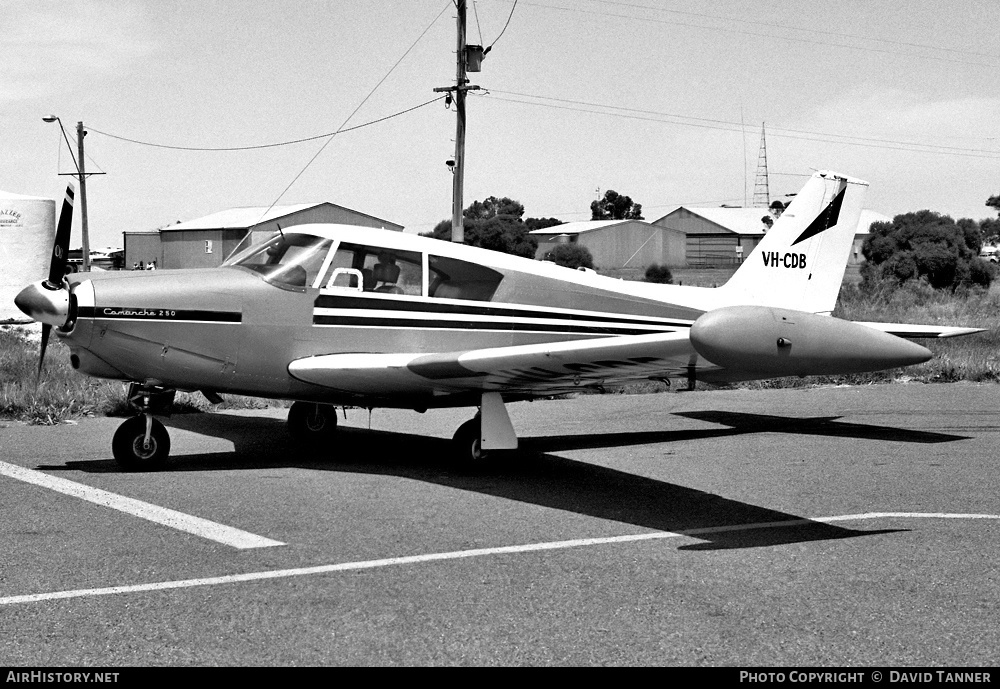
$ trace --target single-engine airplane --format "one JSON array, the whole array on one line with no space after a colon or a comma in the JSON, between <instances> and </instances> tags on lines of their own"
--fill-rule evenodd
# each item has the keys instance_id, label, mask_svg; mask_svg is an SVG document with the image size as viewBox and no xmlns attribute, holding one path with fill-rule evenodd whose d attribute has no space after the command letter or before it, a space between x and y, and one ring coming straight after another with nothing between
<instances>
[{"instance_id":1,"label":"single-engine airplane","mask_svg":"<svg viewBox=\"0 0 1000 689\"><path fill-rule=\"evenodd\" d=\"M114 458L125 468L161 466L169 454L169 435L155 415L167 411L176 390L201 391L214 402L221 392L293 400L288 416L289 430L298 438L327 443L336 429L335 406L413 408L478 407L478 413L456 431L453 442L459 456L476 461L492 451L518 447L505 403L645 379L729 382L778 377L852 373L911 365L930 359L930 351L906 338L959 336L978 329L852 322L830 316L837 299L868 183L831 172L816 172L727 283L716 288L629 282L491 251L408 234L335 224L294 225L230 257L217 269L64 274L72 206L71 192L62 210L48 279L28 286L15 299L20 309L43 325L42 358L51 328L69 346L72 366L88 375L131 382L128 395L139 413L119 426L112 443Z\"/></svg>"}]
</instances>

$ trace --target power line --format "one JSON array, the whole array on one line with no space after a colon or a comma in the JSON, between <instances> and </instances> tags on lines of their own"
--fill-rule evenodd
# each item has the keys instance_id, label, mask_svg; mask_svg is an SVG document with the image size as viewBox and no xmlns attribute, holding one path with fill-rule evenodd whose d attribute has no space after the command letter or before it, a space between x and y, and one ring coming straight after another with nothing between
<instances>
[{"instance_id":1,"label":"power line","mask_svg":"<svg viewBox=\"0 0 1000 689\"><path fill-rule=\"evenodd\" d=\"M260 220L255 225L260 223L270 210L287 192L314 162L334 138L339 133L344 129L347 123L364 105L395 70L423 38L448 8L450 1L442 9L379 81L375 85L343 122L337 131L333 132L320 148L277 197L262 215Z\"/></svg>"},{"instance_id":2,"label":"power line","mask_svg":"<svg viewBox=\"0 0 1000 689\"><path fill-rule=\"evenodd\" d=\"M496 43L502 36L505 32L510 23L511 20L518 3L518 0L514 0L514 3L511 9L511 11L505 24L500 33L494 41L488 46L484 52L484 55L489 52Z\"/></svg>"},{"instance_id":3,"label":"power line","mask_svg":"<svg viewBox=\"0 0 1000 689\"><path fill-rule=\"evenodd\" d=\"M594 10L588 10L576 7L563 7L530 2L526 4L546 9L587 14L639 21L674 26L724 32L765 38L773 40L780 40L849 49L882 54L899 55L911 58L919 58L954 63L994 68L999 65L995 62L977 62L953 58L869 47L803 38L729 28L651 18L625 14L618 14Z\"/></svg>"},{"instance_id":4,"label":"power line","mask_svg":"<svg viewBox=\"0 0 1000 689\"><path fill-rule=\"evenodd\" d=\"M286 146L298 144L334 136L339 133L345 133L373 125L408 113L443 99L445 97L436 97L425 102L390 115L348 128L342 128L333 132L287 141L257 145L226 147L198 147L169 145L137 140L97 130L88 125L87 130L114 139L138 145L173 150L205 152L230 152L256 150Z\"/></svg>"},{"instance_id":5,"label":"power line","mask_svg":"<svg viewBox=\"0 0 1000 689\"><path fill-rule=\"evenodd\" d=\"M703 18L796 31L881 43L885 43L903 46L984 57L1000 60L1000 55L996 54L901 41L885 38L875 38L843 32L837 32L778 23L764 22L758 20L740 19L710 14L655 7L612 0L592 0L596 2L625 7Z\"/></svg>"},{"instance_id":6,"label":"power line","mask_svg":"<svg viewBox=\"0 0 1000 689\"><path fill-rule=\"evenodd\" d=\"M480 22L478 15L478 11L477 2L473 0L473 9L477 27L477 31L479 35L480 45L483 41L482 32Z\"/></svg>"},{"instance_id":7,"label":"power line","mask_svg":"<svg viewBox=\"0 0 1000 689\"><path fill-rule=\"evenodd\" d=\"M607 115L611 116L733 132L742 132L742 126L739 122L696 117L589 102L501 90L491 89L489 95L492 99L538 106ZM854 136L777 127L772 126L772 136L787 138L885 149L991 159L1000 159L1000 150L964 148L917 142ZM536 100L529 101L496 96L492 94L503 94ZM554 103L539 101L556 101Z\"/></svg>"}]
</instances>

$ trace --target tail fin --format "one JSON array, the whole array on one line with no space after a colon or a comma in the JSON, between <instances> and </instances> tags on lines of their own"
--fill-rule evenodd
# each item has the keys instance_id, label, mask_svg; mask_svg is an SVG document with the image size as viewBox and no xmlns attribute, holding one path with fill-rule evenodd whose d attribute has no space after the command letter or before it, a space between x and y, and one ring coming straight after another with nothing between
<instances>
[{"instance_id":1,"label":"tail fin","mask_svg":"<svg viewBox=\"0 0 1000 689\"><path fill-rule=\"evenodd\" d=\"M728 282L719 288L726 304L775 306L814 313L829 313L834 309L857 228L864 196L868 183L831 172L821 171L814 174Z\"/></svg>"}]
</instances>

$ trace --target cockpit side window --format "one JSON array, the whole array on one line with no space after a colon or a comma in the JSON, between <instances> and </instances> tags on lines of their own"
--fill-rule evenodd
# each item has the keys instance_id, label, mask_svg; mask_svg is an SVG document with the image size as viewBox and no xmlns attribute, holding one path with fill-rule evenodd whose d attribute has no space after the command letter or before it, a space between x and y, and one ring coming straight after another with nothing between
<instances>
[{"instance_id":1,"label":"cockpit side window","mask_svg":"<svg viewBox=\"0 0 1000 689\"><path fill-rule=\"evenodd\" d=\"M430 255L428 259L429 277L429 297L488 301L492 298L503 279L503 274L490 268L477 264L452 258Z\"/></svg>"},{"instance_id":2,"label":"cockpit side window","mask_svg":"<svg viewBox=\"0 0 1000 689\"><path fill-rule=\"evenodd\" d=\"M274 237L258 246L246 251L227 264L241 266L259 273L271 282L298 288L304 288L313 284L332 245L331 240L309 235L288 233Z\"/></svg>"},{"instance_id":3,"label":"cockpit side window","mask_svg":"<svg viewBox=\"0 0 1000 689\"><path fill-rule=\"evenodd\" d=\"M325 284L326 288L389 294L420 296L423 292L423 277L422 258L421 253L343 242L338 247L331 262Z\"/></svg>"}]
</instances>

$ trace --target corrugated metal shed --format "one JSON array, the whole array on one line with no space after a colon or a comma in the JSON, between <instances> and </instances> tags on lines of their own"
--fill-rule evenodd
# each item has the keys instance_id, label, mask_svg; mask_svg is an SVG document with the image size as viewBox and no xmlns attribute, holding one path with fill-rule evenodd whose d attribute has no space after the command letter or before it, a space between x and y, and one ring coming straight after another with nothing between
<instances>
[{"instance_id":1,"label":"corrugated metal shed","mask_svg":"<svg viewBox=\"0 0 1000 689\"><path fill-rule=\"evenodd\" d=\"M741 262L764 237L767 227L762 218L772 217L768 209L756 207L697 207L677 206L652 224L674 229L683 233L686 238L686 261L688 265L726 265ZM856 263L863 260L860 249L871 223L892 220L888 216L869 210L863 210L859 222L850 261Z\"/></svg>"},{"instance_id":2,"label":"corrugated metal shed","mask_svg":"<svg viewBox=\"0 0 1000 689\"><path fill-rule=\"evenodd\" d=\"M558 243L576 243L587 248L591 253L597 266L606 269L629 267L647 267L655 263L675 267L684 264L684 235L674 230L655 226L642 220L606 220L568 223L532 231L531 235L537 238L539 242L536 258L542 258Z\"/></svg>"},{"instance_id":3,"label":"corrugated metal shed","mask_svg":"<svg viewBox=\"0 0 1000 689\"><path fill-rule=\"evenodd\" d=\"M230 229L246 229L323 206L346 213L356 220L366 218L372 222L364 225L386 229L401 231L403 226L327 202L312 203L266 207L241 207L224 210L210 215L164 227L161 231L180 231ZM362 224L356 221L351 224Z\"/></svg>"},{"instance_id":4,"label":"corrugated metal shed","mask_svg":"<svg viewBox=\"0 0 1000 689\"><path fill-rule=\"evenodd\" d=\"M145 265L155 259L157 268L186 268L217 267L252 232L251 241L257 241L274 233L277 229L305 223L337 223L400 231L404 229L401 225L328 202L313 203L268 207L243 207L228 209L199 218L174 224L157 230L153 240L148 233L125 233L125 266L130 267L138 263Z\"/></svg>"}]
</instances>

